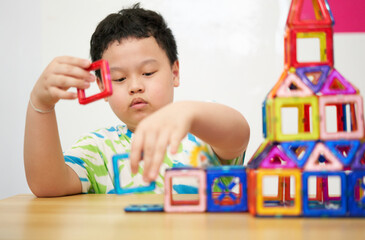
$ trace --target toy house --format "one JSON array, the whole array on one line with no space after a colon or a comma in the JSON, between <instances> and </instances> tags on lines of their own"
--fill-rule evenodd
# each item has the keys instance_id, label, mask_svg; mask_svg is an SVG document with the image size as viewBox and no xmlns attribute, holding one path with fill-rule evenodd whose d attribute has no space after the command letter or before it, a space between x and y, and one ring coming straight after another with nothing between
<instances>
[{"instance_id":1,"label":"toy house","mask_svg":"<svg viewBox=\"0 0 365 240\"><path fill-rule=\"evenodd\" d=\"M364 155L365 145L362 141L364 137L363 101L358 89L354 86L334 68L333 49L333 31L332 26L334 22L328 3L324 0L293 0L287 17L284 45L285 51L284 58L285 66L282 74L278 81L267 95L262 107L263 119L263 133L265 140L250 160L248 164L248 192L249 210L251 214L261 216L348 216L364 216L365 206L364 192L365 188L365 159ZM303 62L304 57L299 56L299 44L301 40L313 39L318 45L318 57ZM311 1L314 18L306 18L303 13L303 5Z\"/></svg>"}]
</instances>

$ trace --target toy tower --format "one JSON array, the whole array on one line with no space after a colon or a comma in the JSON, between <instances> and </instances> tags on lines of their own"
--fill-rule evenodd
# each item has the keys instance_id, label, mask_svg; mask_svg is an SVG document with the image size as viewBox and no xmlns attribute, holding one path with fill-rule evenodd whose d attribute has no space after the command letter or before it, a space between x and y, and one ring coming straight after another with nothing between
<instances>
[{"instance_id":1,"label":"toy tower","mask_svg":"<svg viewBox=\"0 0 365 240\"><path fill-rule=\"evenodd\" d=\"M365 216L365 158L363 103L359 90L343 77L334 67L333 44L333 18L327 0L292 0L286 24L286 29L284 42L285 54L285 68L278 81L267 95L262 105L263 119L263 133L265 140L250 160L248 164L248 192L249 210L253 215L266 216L286 215L291 216ZM319 59L314 61L302 61L298 56L298 42L309 39L319 42ZM303 7L309 1L316 16L312 19L305 19L302 13Z\"/></svg>"}]
</instances>

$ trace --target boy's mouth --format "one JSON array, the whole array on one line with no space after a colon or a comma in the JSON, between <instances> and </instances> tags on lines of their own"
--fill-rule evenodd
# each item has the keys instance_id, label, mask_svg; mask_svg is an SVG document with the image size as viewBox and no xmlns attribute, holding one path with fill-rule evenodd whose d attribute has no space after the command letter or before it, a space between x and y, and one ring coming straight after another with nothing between
<instances>
[{"instance_id":1,"label":"boy's mouth","mask_svg":"<svg viewBox=\"0 0 365 240\"><path fill-rule=\"evenodd\" d=\"M130 105L131 108L134 108L138 109L142 108L147 105L147 103L144 99L140 98L136 98L134 99L133 99Z\"/></svg>"}]
</instances>

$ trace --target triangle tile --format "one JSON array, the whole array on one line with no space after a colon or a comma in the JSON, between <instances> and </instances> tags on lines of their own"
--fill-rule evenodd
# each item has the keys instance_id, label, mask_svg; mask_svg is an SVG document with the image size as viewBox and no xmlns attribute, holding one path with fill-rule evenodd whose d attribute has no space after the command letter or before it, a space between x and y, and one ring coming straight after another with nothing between
<instances>
[{"instance_id":1,"label":"triangle tile","mask_svg":"<svg viewBox=\"0 0 365 240\"><path fill-rule=\"evenodd\" d=\"M297 168L297 167L294 161L292 160L283 152L276 146L274 146L270 151L262 160L259 166L261 168L267 168L271 169L276 168ZM275 162L275 160L281 161L279 162Z\"/></svg>"},{"instance_id":2,"label":"triangle tile","mask_svg":"<svg viewBox=\"0 0 365 240\"><path fill-rule=\"evenodd\" d=\"M325 95L350 94L356 94L356 90L337 70L333 69L333 70L325 82L321 90L321 93Z\"/></svg>"},{"instance_id":3,"label":"triangle tile","mask_svg":"<svg viewBox=\"0 0 365 240\"><path fill-rule=\"evenodd\" d=\"M320 171L324 170L331 171L339 171L343 169L343 165L342 164L336 157L323 143L320 142L316 144L312 153L309 157L305 165L304 166L304 170L307 171ZM322 155L328 162L324 164L319 164L319 160Z\"/></svg>"},{"instance_id":4,"label":"triangle tile","mask_svg":"<svg viewBox=\"0 0 365 240\"><path fill-rule=\"evenodd\" d=\"M277 96L280 97L300 97L309 96L313 95L313 91L305 84L301 81L301 80L296 74L290 73L286 78L283 83L280 87L277 92ZM295 85L296 89L291 89L291 86Z\"/></svg>"},{"instance_id":5,"label":"triangle tile","mask_svg":"<svg viewBox=\"0 0 365 240\"><path fill-rule=\"evenodd\" d=\"M294 27L307 27L307 28L315 26L316 27L326 26L329 27L334 23L333 16L329 7L327 3L326 5L326 0L293 0L291 4L288 16L287 22L287 26ZM311 18L307 18L303 17L308 10L312 12L314 16ZM309 2L313 3L311 5L307 4Z\"/></svg>"},{"instance_id":6,"label":"triangle tile","mask_svg":"<svg viewBox=\"0 0 365 240\"><path fill-rule=\"evenodd\" d=\"M358 140L338 140L334 141L329 141L325 142L325 144L332 152L343 164L343 165L348 166L352 161L360 145L360 141ZM349 149L347 151L343 149L341 152L341 148L345 148Z\"/></svg>"},{"instance_id":7,"label":"triangle tile","mask_svg":"<svg viewBox=\"0 0 365 240\"><path fill-rule=\"evenodd\" d=\"M323 66L317 66L307 67L297 68L296 71L297 74L306 85L315 93L319 92L321 89L327 78L327 76L330 70L330 66L326 65L321 65ZM317 81L315 82L311 81L311 79L309 79L308 75L310 75L313 74ZM319 78L318 76L319 73Z\"/></svg>"},{"instance_id":8,"label":"triangle tile","mask_svg":"<svg viewBox=\"0 0 365 240\"><path fill-rule=\"evenodd\" d=\"M287 155L289 157L293 160L294 160L297 165L297 166L301 168L305 164L313 150L315 145L315 141L296 141L294 142L282 142L281 145L284 151ZM294 153L300 149L300 148L304 148L304 154L301 156L299 156L298 157L298 153ZM301 155L301 153L299 153L299 155Z\"/></svg>"}]
</instances>

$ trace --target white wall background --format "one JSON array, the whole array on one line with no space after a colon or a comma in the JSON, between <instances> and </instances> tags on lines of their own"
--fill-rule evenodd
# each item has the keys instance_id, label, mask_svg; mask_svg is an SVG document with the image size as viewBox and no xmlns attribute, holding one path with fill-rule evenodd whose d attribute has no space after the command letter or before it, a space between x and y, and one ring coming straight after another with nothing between
<instances>
[{"instance_id":1,"label":"white wall background","mask_svg":"<svg viewBox=\"0 0 365 240\"><path fill-rule=\"evenodd\" d=\"M227 1L209 0L141 0L142 6L162 13L175 35L177 40L181 71L181 85L176 91L175 100L213 100L234 107L247 117L251 127L251 139L247 152L247 161L262 141L261 112L261 104L267 93L278 79L283 68L283 33L290 0L233 0ZM89 58L89 39L97 24L108 14L117 11L123 7L130 6L137 1L125 0L76 0L35 0L31 1L21 0L8 1L0 0L0 67L2 79L0 110L0 130L1 134L0 151L0 199L16 194L30 192L26 183L23 164L23 139L26 107L32 87L43 70L54 57L61 55L70 55ZM81 107L76 101L63 101L56 106L61 139L64 149L68 148L81 135L95 129L118 123L118 119L113 114L106 103L102 101ZM365 91L364 71L365 63L365 34L335 34L334 40L335 68L363 92Z\"/></svg>"}]
</instances>

